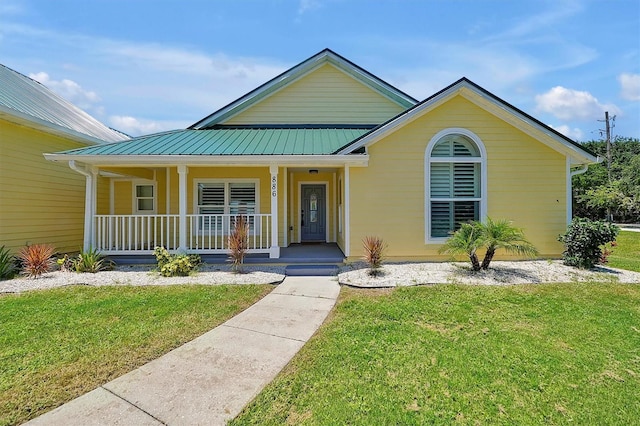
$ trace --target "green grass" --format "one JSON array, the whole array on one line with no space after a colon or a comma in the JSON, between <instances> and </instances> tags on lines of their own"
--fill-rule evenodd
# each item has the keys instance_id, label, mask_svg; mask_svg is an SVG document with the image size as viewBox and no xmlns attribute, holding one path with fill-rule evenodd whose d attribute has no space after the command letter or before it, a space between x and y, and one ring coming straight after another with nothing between
<instances>
[{"instance_id":1,"label":"green grass","mask_svg":"<svg viewBox=\"0 0 640 426\"><path fill-rule=\"evenodd\" d=\"M330 319L285 369L232 424L363 424L570 424L624 425L637 423L640 411L640 286L596 283L572 283L507 286L501 287L440 285L380 291L344 289Z\"/></svg>"},{"instance_id":2,"label":"green grass","mask_svg":"<svg viewBox=\"0 0 640 426\"><path fill-rule=\"evenodd\" d=\"M19 424L97 387L133 369L206 332L252 304L271 290L271 286L244 286L101 287L72 287L0 296L0 425Z\"/></svg>"},{"instance_id":3,"label":"green grass","mask_svg":"<svg viewBox=\"0 0 640 426\"><path fill-rule=\"evenodd\" d=\"M608 266L640 272L640 233L631 231L621 231L617 238L617 246L613 248L613 252L609 259Z\"/></svg>"}]
</instances>

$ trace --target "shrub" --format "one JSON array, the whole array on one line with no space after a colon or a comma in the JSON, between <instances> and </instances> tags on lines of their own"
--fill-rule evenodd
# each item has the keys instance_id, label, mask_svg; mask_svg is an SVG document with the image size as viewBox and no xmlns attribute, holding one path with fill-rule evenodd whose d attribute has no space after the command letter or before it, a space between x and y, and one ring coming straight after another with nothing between
<instances>
[{"instance_id":1,"label":"shrub","mask_svg":"<svg viewBox=\"0 0 640 426\"><path fill-rule=\"evenodd\" d=\"M372 236L368 236L363 239L363 245L365 254L364 257L365 262L369 265L369 275L376 276L380 274L380 269L384 260L384 253L386 246L383 241L383 240L378 237Z\"/></svg>"},{"instance_id":2,"label":"shrub","mask_svg":"<svg viewBox=\"0 0 640 426\"><path fill-rule=\"evenodd\" d=\"M201 263L201 258L197 255L190 255L182 254L172 255L163 247L155 247L154 254L158 263L158 269L160 274L165 277L186 276L190 275Z\"/></svg>"},{"instance_id":3,"label":"shrub","mask_svg":"<svg viewBox=\"0 0 640 426\"><path fill-rule=\"evenodd\" d=\"M471 262L473 271L487 270L497 250L502 249L508 252L526 256L536 256L539 251L525 238L523 229L514 226L510 221L502 219L494 220L488 217L485 223L474 221L463 224L446 242L438 252L454 255L461 254L467 254ZM476 252L481 248L487 248L481 264Z\"/></svg>"},{"instance_id":4,"label":"shrub","mask_svg":"<svg viewBox=\"0 0 640 426\"><path fill-rule=\"evenodd\" d=\"M603 252L601 247L614 241L620 229L614 224L601 221L594 221L584 218L574 218L568 227L566 233L558 237L558 240L564 243L565 247L563 254L563 258L565 265L574 266L585 269L590 269L603 260Z\"/></svg>"},{"instance_id":5,"label":"shrub","mask_svg":"<svg viewBox=\"0 0 640 426\"><path fill-rule=\"evenodd\" d=\"M235 221L232 231L228 238L228 243L230 251L230 259L232 266L232 270L237 273L242 272L242 265L248 249L248 245L249 225L244 217L245 216L239 216Z\"/></svg>"},{"instance_id":6,"label":"shrub","mask_svg":"<svg viewBox=\"0 0 640 426\"><path fill-rule=\"evenodd\" d=\"M16 260L14 256L10 254L10 250L3 245L0 249L0 280L5 280L13 278L16 274Z\"/></svg>"},{"instance_id":7,"label":"shrub","mask_svg":"<svg viewBox=\"0 0 640 426\"><path fill-rule=\"evenodd\" d=\"M109 262L105 262L104 256L96 249L90 248L89 250L80 252L76 258L71 260L72 269L79 273L96 273L103 270L112 269L112 264Z\"/></svg>"},{"instance_id":8,"label":"shrub","mask_svg":"<svg viewBox=\"0 0 640 426\"><path fill-rule=\"evenodd\" d=\"M38 278L43 274L49 272L53 269L54 263L52 257L55 250L53 246L46 244L36 244L24 247L19 250L18 257L22 264L22 273L29 278Z\"/></svg>"}]
</instances>

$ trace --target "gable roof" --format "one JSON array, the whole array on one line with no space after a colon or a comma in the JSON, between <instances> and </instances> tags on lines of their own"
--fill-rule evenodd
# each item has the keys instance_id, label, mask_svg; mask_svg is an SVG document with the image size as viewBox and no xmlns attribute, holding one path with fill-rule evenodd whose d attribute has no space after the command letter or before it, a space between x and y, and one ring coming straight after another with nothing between
<instances>
[{"instance_id":1,"label":"gable roof","mask_svg":"<svg viewBox=\"0 0 640 426\"><path fill-rule=\"evenodd\" d=\"M325 49L288 70L201 120L188 127L192 129L199 129L208 128L222 122L254 105L279 90L313 71L323 65L329 63L358 81L386 97L404 108L408 108L416 104L417 100L338 54L329 49Z\"/></svg>"},{"instance_id":2,"label":"gable roof","mask_svg":"<svg viewBox=\"0 0 640 426\"><path fill-rule=\"evenodd\" d=\"M376 127L337 150L332 154L349 154L365 146L369 146L404 125L455 96L460 95L513 125L522 131L529 134L554 149L570 157L577 164L586 164L598 162L597 155L576 142L505 101L468 79L464 77L412 107Z\"/></svg>"},{"instance_id":3,"label":"gable roof","mask_svg":"<svg viewBox=\"0 0 640 426\"><path fill-rule=\"evenodd\" d=\"M127 135L110 128L56 94L40 83L18 72L0 64L0 118L26 125L34 128L91 144L95 143L119 141L129 139Z\"/></svg>"}]
</instances>

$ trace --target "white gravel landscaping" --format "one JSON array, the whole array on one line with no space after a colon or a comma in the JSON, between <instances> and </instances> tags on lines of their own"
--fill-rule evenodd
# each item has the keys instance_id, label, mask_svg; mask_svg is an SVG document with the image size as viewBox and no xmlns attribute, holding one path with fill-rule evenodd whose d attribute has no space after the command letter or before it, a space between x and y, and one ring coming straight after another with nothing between
<instances>
[{"instance_id":1,"label":"white gravel landscaping","mask_svg":"<svg viewBox=\"0 0 640 426\"><path fill-rule=\"evenodd\" d=\"M104 286L119 286L134 285L138 286L151 285L198 284L209 285L232 284L271 284L280 283L284 278L284 266L263 266L245 265L243 269L244 273L238 274L231 272L229 265L207 265L200 268L198 272L188 277L162 277L158 272L154 271L155 265L132 265L130 266L118 266L115 270L96 273L78 273L57 271L45 274L37 279L17 278L5 281L0 281L0 293L15 293L29 290L44 289L73 285Z\"/></svg>"},{"instance_id":2,"label":"white gravel landscaping","mask_svg":"<svg viewBox=\"0 0 640 426\"><path fill-rule=\"evenodd\" d=\"M469 263L436 262L430 263L409 263L387 264L383 265L381 274L376 277L369 276L369 270L364 263L355 263L344 268L338 277L340 284L358 287L370 288L377 287L391 287L446 283L453 283L483 285L500 285L553 282L582 282L587 281L633 283L640 283L640 273L606 267L599 267L593 270L583 270L567 266L560 261L493 261L488 271L472 272Z\"/></svg>"},{"instance_id":3,"label":"white gravel landscaping","mask_svg":"<svg viewBox=\"0 0 640 426\"><path fill-rule=\"evenodd\" d=\"M446 283L453 283L477 285L501 285L554 282L582 282L586 281L632 283L640 283L640 273L616 269L602 266L590 271L583 270L563 265L561 261L520 261L516 262L494 261L488 271L472 272L468 263L435 262L423 263L400 263L383 265L382 274L376 277L369 276L367 265L360 262L343 266L338 276L338 280L340 284L363 288L394 287ZM105 271L94 274L66 272L59 271L48 273L37 279L17 278L0 282L0 293L17 293L30 290L44 289L72 285L86 285L90 286L199 284L208 285L233 284L278 284L284 279L285 265L245 265L244 269L245 273L239 274L231 273L229 265L206 265L193 275L186 277L164 278L154 271L154 265L118 266L114 271Z\"/></svg>"}]
</instances>

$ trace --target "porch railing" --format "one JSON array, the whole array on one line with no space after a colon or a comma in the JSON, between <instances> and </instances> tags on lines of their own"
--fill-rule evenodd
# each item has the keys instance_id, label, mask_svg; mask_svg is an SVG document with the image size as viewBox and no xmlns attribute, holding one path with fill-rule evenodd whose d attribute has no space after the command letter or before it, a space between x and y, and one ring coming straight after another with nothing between
<instances>
[{"instance_id":1,"label":"porch railing","mask_svg":"<svg viewBox=\"0 0 640 426\"><path fill-rule=\"evenodd\" d=\"M229 252L228 243L228 238L232 231L235 222L240 216L231 214L210 214L205 215L186 215L187 230L186 241L186 247L180 247L180 215L94 215L94 232L92 246L105 254L150 254L158 246L162 246L171 251L177 251L182 249L190 253L209 254L223 254ZM271 214L251 214L243 216L249 225L248 246L248 251L255 253L268 253L271 242Z\"/></svg>"}]
</instances>

